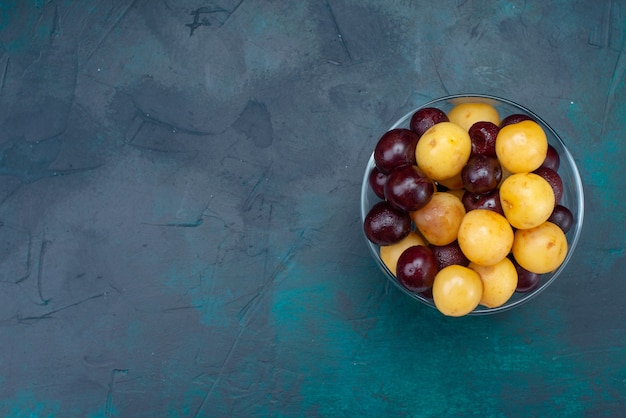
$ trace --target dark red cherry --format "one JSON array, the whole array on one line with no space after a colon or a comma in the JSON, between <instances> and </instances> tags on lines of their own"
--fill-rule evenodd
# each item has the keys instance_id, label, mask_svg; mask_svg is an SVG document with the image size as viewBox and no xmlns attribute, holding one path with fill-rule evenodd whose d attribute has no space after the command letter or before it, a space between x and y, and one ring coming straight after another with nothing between
<instances>
[{"instance_id":1,"label":"dark red cherry","mask_svg":"<svg viewBox=\"0 0 626 418\"><path fill-rule=\"evenodd\" d=\"M366 237L373 243L377 245L389 245L397 242L404 238L409 234L411 227L411 219L409 214L394 207L385 200L374 205L367 214L363 226Z\"/></svg>"},{"instance_id":2,"label":"dark red cherry","mask_svg":"<svg viewBox=\"0 0 626 418\"><path fill-rule=\"evenodd\" d=\"M368 177L368 181L370 186L373 191L379 198L384 199L384 186L386 182L387 175L383 173L375 166L374 166L370 173Z\"/></svg>"},{"instance_id":3,"label":"dark red cherry","mask_svg":"<svg viewBox=\"0 0 626 418\"><path fill-rule=\"evenodd\" d=\"M541 166L542 167L549 168L555 171L558 171L560 164L560 156L557 150L553 146L549 144L546 157L544 161Z\"/></svg>"},{"instance_id":4,"label":"dark red cherry","mask_svg":"<svg viewBox=\"0 0 626 418\"><path fill-rule=\"evenodd\" d=\"M564 233L568 232L574 223L574 217L571 211L567 208L561 205L556 205L552 214L548 219L548 221L553 223L560 227Z\"/></svg>"},{"instance_id":5,"label":"dark red cherry","mask_svg":"<svg viewBox=\"0 0 626 418\"><path fill-rule=\"evenodd\" d=\"M496 157L495 145L497 136L499 131L499 127L491 122L485 121L479 121L471 126L468 132L471 140L472 150L472 154L484 155L490 157Z\"/></svg>"},{"instance_id":6,"label":"dark red cherry","mask_svg":"<svg viewBox=\"0 0 626 418\"><path fill-rule=\"evenodd\" d=\"M418 245L407 248L399 257L396 270L398 279L403 286L409 290L418 293L424 292L432 287L435 277L439 270L434 256L431 250L427 246Z\"/></svg>"},{"instance_id":7,"label":"dark red cherry","mask_svg":"<svg viewBox=\"0 0 626 418\"><path fill-rule=\"evenodd\" d=\"M562 196L563 192L563 183L561 178L557 172L549 168L541 167L534 171L534 173L542 177L549 183L553 190L555 199L555 204L558 204Z\"/></svg>"},{"instance_id":8,"label":"dark red cherry","mask_svg":"<svg viewBox=\"0 0 626 418\"><path fill-rule=\"evenodd\" d=\"M525 114L513 114L504 118L500 123L500 129L506 126L528 120L534 121L535 120L531 117Z\"/></svg>"},{"instance_id":9,"label":"dark red cherry","mask_svg":"<svg viewBox=\"0 0 626 418\"><path fill-rule=\"evenodd\" d=\"M420 137L430 128L436 124L442 122L448 122L449 119L443 111L436 108L428 107L417 110L412 116L410 122L410 129Z\"/></svg>"},{"instance_id":10,"label":"dark red cherry","mask_svg":"<svg viewBox=\"0 0 626 418\"><path fill-rule=\"evenodd\" d=\"M467 267L470 262L463 253L457 241L453 241L452 243L441 246L430 245L429 247L437 261L438 268L441 269L451 265L461 265Z\"/></svg>"},{"instance_id":11,"label":"dark red cherry","mask_svg":"<svg viewBox=\"0 0 626 418\"><path fill-rule=\"evenodd\" d=\"M502 177L502 169L499 162L496 158L483 155L472 155L469 159L461 172L461 178L465 189L469 192L479 194L488 192L496 189Z\"/></svg>"},{"instance_id":12,"label":"dark red cherry","mask_svg":"<svg viewBox=\"0 0 626 418\"><path fill-rule=\"evenodd\" d=\"M536 289L539 285L541 277L541 275L536 273L531 272L527 270L520 266L512 255L509 255L509 258L512 262L517 272L518 278L518 283L516 288L516 292L522 293L526 293Z\"/></svg>"},{"instance_id":13,"label":"dark red cherry","mask_svg":"<svg viewBox=\"0 0 626 418\"><path fill-rule=\"evenodd\" d=\"M420 292L419 295L431 301L433 301L432 287L427 290L423 292Z\"/></svg>"},{"instance_id":14,"label":"dark red cherry","mask_svg":"<svg viewBox=\"0 0 626 418\"><path fill-rule=\"evenodd\" d=\"M415 165L405 165L396 168L388 175L384 189L384 194L387 201L397 208L407 212L415 211L425 206L430 200L435 190L435 183L430 179Z\"/></svg>"},{"instance_id":15,"label":"dark red cherry","mask_svg":"<svg viewBox=\"0 0 626 418\"><path fill-rule=\"evenodd\" d=\"M376 165L382 173L389 174L395 168L402 165L411 164L415 164L415 148L419 139L418 135L409 129L397 128L386 132L378 141L374 151L374 159Z\"/></svg>"},{"instance_id":16,"label":"dark red cherry","mask_svg":"<svg viewBox=\"0 0 626 418\"><path fill-rule=\"evenodd\" d=\"M502 206L498 189L492 191L484 194L476 194L466 191L462 197L462 202L465 208L466 212L476 209L485 209L494 211L504 216L504 212Z\"/></svg>"}]
</instances>

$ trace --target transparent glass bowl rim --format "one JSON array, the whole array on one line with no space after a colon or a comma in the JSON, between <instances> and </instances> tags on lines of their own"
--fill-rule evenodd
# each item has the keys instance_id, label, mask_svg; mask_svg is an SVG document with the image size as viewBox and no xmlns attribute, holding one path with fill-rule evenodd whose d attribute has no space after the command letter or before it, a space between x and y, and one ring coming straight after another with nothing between
<instances>
[{"instance_id":1,"label":"transparent glass bowl rim","mask_svg":"<svg viewBox=\"0 0 626 418\"><path fill-rule=\"evenodd\" d=\"M412 109L391 126L389 130L405 126L415 112L420 109L430 107L438 107L444 103L458 102L476 99L485 102L493 102L507 105L529 115L539 123L547 132L548 137L552 136L560 146L560 153L561 165L565 161L571 171L571 180L575 186L575 202L571 202L577 207L573 228L568 233L568 252L562 264L546 279L542 278L542 284L532 292L522 293L520 297L499 307L489 308L480 305L467 315L484 315L493 314L510 310L527 302L541 293L561 275L571 259L575 251L582 231L584 215L584 197L583 184L576 163L569 150L561 138L553 128L537 114L523 106L513 101L493 95L468 93L444 96L427 102ZM380 258L377 246L369 241L364 235L368 247L379 267L395 286L407 295L431 307L436 309L433 301L411 291L402 286ZM362 224L369 210L367 203L369 202L368 196L371 192L369 187L368 178L370 172L374 165L373 154L373 149L366 167L362 182L361 193L361 222Z\"/></svg>"}]
</instances>

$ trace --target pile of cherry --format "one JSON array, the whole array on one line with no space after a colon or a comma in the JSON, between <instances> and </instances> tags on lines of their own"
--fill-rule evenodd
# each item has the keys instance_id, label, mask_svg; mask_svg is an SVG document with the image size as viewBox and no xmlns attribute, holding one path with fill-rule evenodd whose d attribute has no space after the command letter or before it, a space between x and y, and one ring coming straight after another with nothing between
<instances>
[{"instance_id":1,"label":"pile of cherry","mask_svg":"<svg viewBox=\"0 0 626 418\"><path fill-rule=\"evenodd\" d=\"M374 167L368 176L370 188L381 200L373 205L364 220L364 233L370 241L379 246L381 260L406 290L433 300L436 307L445 315L463 316L480 305L492 308L504 305L515 292L531 292L539 286L543 274L553 271L564 261L568 247L565 234L575 222L571 211L559 203L563 192L563 182L558 173L561 158L555 148L549 144L543 128L527 114L512 114L501 120L495 107L484 103L462 103L447 113L433 107L420 109L412 115L409 127L389 130L380 137L374 151Z\"/></svg>"}]
</instances>

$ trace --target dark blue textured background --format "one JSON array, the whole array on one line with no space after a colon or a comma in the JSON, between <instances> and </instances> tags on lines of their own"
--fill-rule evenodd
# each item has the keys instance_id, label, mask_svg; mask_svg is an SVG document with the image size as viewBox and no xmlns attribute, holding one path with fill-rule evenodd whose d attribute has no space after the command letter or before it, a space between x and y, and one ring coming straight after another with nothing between
<instances>
[{"instance_id":1,"label":"dark blue textured background","mask_svg":"<svg viewBox=\"0 0 626 418\"><path fill-rule=\"evenodd\" d=\"M13 0L0 3L0 417L255 416L618 416L626 411L625 211L626 65L626 3L622 1L435 1L314 0L298 2L235 0L130 0L111 1ZM565 274L535 300L513 311L487 317L446 318L402 294L384 279L365 247L359 216L359 190L364 167L378 137L401 115L434 97L469 92L507 97L537 112L562 135L579 166L586 193L586 217L582 239Z\"/></svg>"}]
</instances>

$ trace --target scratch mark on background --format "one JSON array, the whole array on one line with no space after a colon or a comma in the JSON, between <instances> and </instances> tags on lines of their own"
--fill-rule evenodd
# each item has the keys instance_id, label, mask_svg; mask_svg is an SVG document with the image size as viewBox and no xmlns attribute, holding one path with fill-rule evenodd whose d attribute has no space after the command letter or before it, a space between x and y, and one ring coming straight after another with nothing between
<instances>
[{"instance_id":1,"label":"scratch mark on background","mask_svg":"<svg viewBox=\"0 0 626 418\"><path fill-rule=\"evenodd\" d=\"M126 130L125 137L125 143L129 144L133 142L136 138L139 133L145 122L144 118L144 114L138 108L135 116L132 120ZM136 103L135 106L136 108Z\"/></svg>"},{"instance_id":2,"label":"scratch mark on background","mask_svg":"<svg viewBox=\"0 0 626 418\"><path fill-rule=\"evenodd\" d=\"M167 223L153 223L141 222L142 225L162 227L185 228L194 228L198 227L202 225L203 221L202 219L199 219L194 222Z\"/></svg>"},{"instance_id":3,"label":"scratch mark on background","mask_svg":"<svg viewBox=\"0 0 626 418\"><path fill-rule=\"evenodd\" d=\"M217 378L215 379L207 392L194 416L197 418L201 416L201 413L206 403L210 397L214 390L219 384L223 376L225 368L229 363L232 356L245 330L245 327L240 327L238 333L230 347L228 352L220 368Z\"/></svg>"},{"instance_id":4,"label":"scratch mark on background","mask_svg":"<svg viewBox=\"0 0 626 418\"><path fill-rule=\"evenodd\" d=\"M442 77L438 67L439 66L435 65L435 71L441 86L446 94L446 95L450 95L450 92L445 83Z\"/></svg>"},{"instance_id":5,"label":"scratch mark on background","mask_svg":"<svg viewBox=\"0 0 626 418\"><path fill-rule=\"evenodd\" d=\"M605 11L599 26L595 28L590 32L588 42L589 45L596 46L601 48L608 47L610 40L610 36L612 13L612 0L609 0L606 5Z\"/></svg>"},{"instance_id":6,"label":"scratch mark on background","mask_svg":"<svg viewBox=\"0 0 626 418\"><path fill-rule=\"evenodd\" d=\"M57 5L55 3L55 9L53 19L52 27L50 33L50 40L52 40L57 34L60 30L59 19L59 10Z\"/></svg>"},{"instance_id":7,"label":"scratch mark on background","mask_svg":"<svg viewBox=\"0 0 626 418\"><path fill-rule=\"evenodd\" d=\"M219 14L221 13L226 15L224 21L219 24L220 27L224 25L240 6L244 0L242 0L233 8L232 12L218 6L210 7L201 7L190 12L193 17L193 21L185 26L190 28L190 37L194 34L195 30L202 26L211 26L211 23L207 17L199 17L203 14Z\"/></svg>"},{"instance_id":8,"label":"scratch mark on background","mask_svg":"<svg viewBox=\"0 0 626 418\"><path fill-rule=\"evenodd\" d=\"M223 24L225 24L239 8L242 4L243 4L244 0L240 0L239 2L233 9L229 14Z\"/></svg>"},{"instance_id":9,"label":"scratch mark on background","mask_svg":"<svg viewBox=\"0 0 626 418\"><path fill-rule=\"evenodd\" d=\"M105 418L109 418L113 416L113 396L116 379L118 375L124 376L128 374L129 370L127 369L116 369L111 370L111 376L109 381L105 409L104 414Z\"/></svg>"},{"instance_id":10,"label":"scratch mark on background","mask_svg":"<svg viewBox=\"0 0 626 418\"><path fill-rule=\"evenodd\" d=\"M622 81L626 72L626 51L622 50L619 55L612 75L607 94L604 109L600 137L603 137L605 132L611 107L612 107L617 91L619 85Z\"/></svg>"},{"instance_id":11,"label":"scratch mark on background","mask_svg":"<svg viewBox=\"0 0 626 418\"><path fill-rule=\"evenodd\" d=\"M76 90L78 85L79 69L80 65L79 64L79 59L78 55L76 51L72 52L73 60L73 75L71 96L69 105L68 109L72 109L76 99ZM65 122L62 131L64 132L67 128L71 114L73 113L69 110L66 114Z\"/></svg>"},{"instance_id":12,"label":"scratch mark on background","mask_svg":"<svg viewBox=\"0 0 626 418\"><path fill-rule=\"evenodd\" d=\"M238 314L240 326L244 327L247 326L249 319L258 308L258 306L270 288L275 284L275 280L285 267L295 253L293 245L274 269L271 274L267 277L267 272L268 252L266 248L264 256L263 277L266 277L261 287L248 303L241 308ZM272 214L272 207L270 204L270 211L268 225L269 230Z\"/></svg>"},{"instance_id":13,"label":"scratch mark on background","mask_svg":"<svg viewBox=\"0 0 626 418\"><path fill-rule=\"evenodd\" d=\"M17 317L18 322L25 322L53 318L55 314L80 305L86 302L101 298L107 295L107 292L103 292L80 300L76 302L66 305L38 316Z\"/></svg>"},{"instance_id":14,"label":"scratch mark on background","mask_svg":"<svg viewBox=\"0 0 626 418\"><path fill-rule=\"evenodd\" d=\"M50 242L48 239L47 241L44 235L41 246L40 251L38 265L37 284L37 288L38 294L42 304L46 305L50 300L43 297L42 284L44 273L44 265L47 248Z\"/></svg>"},{"instance_id":15,"label":"scratch mark on background","mask_svg":"<svg viewBox=\"0 0 626 418\"><path fill-rule=\"evenodd\" d=\"M267 274L267 268L268 254L265 250L265 256L263 274L266 278L260 288L255 295L245 306L241 308L238 314L240 326L245 327L248 325L249 321L255 314L261 303L270 290L278 284L277 279L286 268L291 260L296 254L306 240L305 236L310 229L305 228L300 231L296 241L289 249L273 270L269 276ZM270 205L269 221L271 222L272 211L272 206ZM271 229L270 222L268 222L268 229Z\"/></svg>"},{"instance_id":16,"label":"scratch mark on background","mask_svg":"<svg viewBox=\"0 0 626 418\"><path fill-rule=\"evenodd\" d=\"M54 11L51 17L51 22L50 29L48 35L49 41L52 41L58 31L59 19L59 15L58 6L54 4ZM41 26L46 24L48 22L44 22L44 19L49 19L50 17L45 11L40 13L38 19L36 23L32 28L31 38L35 38Z\"/></svg>"},{"instance_id":17,"label":"scratch mark on background","mask_svg":"<svg viewBox=\"0 0 626 418\"><path fill-rule=\"evenodd\" d=\"M83 173L92 171L102 167L105 164L99 164L99 165L87 167L67 169L49 170L49 176L52 177L66 176L69 175Z\"/></svg>"},{"instance_id":18,"label":"scratch mark on background","mask_svg":"<svg viewBox=\"0 0 626 418\"><path fill-rule=\"evenodd\" d=\"M342 47L348 58L351 63L353 62L353 58L347 45L345 41L334 12L328 0L326 0L325 3L328 10L330 14L331 20L334 26L337 33L337 36L340 42Z\"/></svg>"},{"instance_id":19,"label":"scratch mark on background","mask_svg":"<svg viewBox=\"0 0 626 418\"><path fill-rule=\"evenodd\" d=\"M202 416L202 411L216 388L220 385L224 372L230 361L244 333L248 328L249 322L261 305L261 301L265 298L269 290L277 284L277 280L280 275L286 268L289 262L295 255L305 239L305 235L307 229L301 231L296 242L292 245L282 258L257 294L240 312L239 330L229 349L227 354L220 368L217 376L211 385L198 408L194 416L197 418Z\"/></svg>"},{"instance_id":20,"label":"scratch mark on background","mask_svg":"<svg viewBox=\"0 0 626 418\"><path fill-rule=\"evenodd\" d=\"M126 130L125 139L126 144L130 144L133 145L133 141L135 141L145 124L151 124L165 129L173 133L187 134L193 136L209 136L213 135L211 132L195 130L172 124L157 118L150 116L150 114L142 109L137 103L133 102L136 112L135 116ZM169 151L158 150L162 152L171 152ZM141 146L135 145L135 146L139 147Z\"/></svg>"},{"instance_id":21,"label":"scratch mark on background","mask_svg":"<svg viewBox=\"0 0 626 418\"><path fill-rule=\"evenodd\" d=\"M222 218L216 215L207 215L208 210L209 212L209 207L213 198L211 198L205 207L201 210L199 215L194 219L193 217L191 221L183 222L173 222L159 223L141 222L142 225L161 227L174 228L196 228L202 226L204 222L204 218L214 218L220 220L224 223L224 227L228 227L227 226Z\"/></svg>"},{"instance_id":22,"label":"scratch mark on background","mask_svg":"<svg viewBox=\"0 0 626 418\"><path fill-rule=\"evenodd\" d=\"M28 240L26 258L25 262L26 264L26 270L25 274L17 279L14 283L14 284L18 284L26 280L30 277L32 270L32 260L31 262L32 254L32 247L33 241L32 236L29 232L28 236Z\"/></svg>"},{"instance_id":23,"label":"scratch mark on background","mask_svg":"<svg viewBox=\"0 0 626 418\"><path fill-rule=\"evenodd\" d=\"M122 19L134 5L136 2L136 0L132 0L121 12L114 20L105 30L104 34L100 37L93 48L88 52L85 62L89 60L95 51L97 51L102 44L109 35Z\"/></svg>"},{"instance_id":24,"label":"scratch mark on background","mask_svg":"<svg viewBox=\"0 0 626 418\"><path fill-rule=\"evenodd\" d=\"M197 29L202 26L211 26L210 20L206 17L200 18L200 14L205 14L224 13L228 14L229 12L227 10L220 7L213 8L207 7L202 7L192 11L190 14L193 16L193 22L185 25L190 28L190 32L189 36L191 37L195 31Z\"/></svg>"},{"instance_id":25,"label":"scratch mark on background","mask_svg":"<svg viewBox=\"0 0 626 418\"><path fill-rule=\"evenodd\" d=\"M2 73L0 77L0 93L4 90L6 83L7 75L9 70L10 60L9 56L5 54L2 58L3 62L4 60L4 65L2 65Z\"/></svg>"},{"instance_id":26,"label":"scratch mark on background","mask_svg":"<svg viewBox=\"0 0 626 418\"><path fill-rule=\"evenodd\" d=\"M264 170L259 177L257 181L254 185L250 191L243 204L243 210L247 212L250 210L255 199L258 194L258 190L264 180L265 181L269 179L272 166L271 162Z\"/></svg>"},{"instance_id":27,"label":"scratch mark on background","mask_svg":"<svg viewBox=\"0 0 626 418\"><path fill-rule=\"evenodd\" d=\"M194 310L201 309L205 306L203 305L200 304L196 305L189 305L179 306L167 308L162 309L161 312L165 313L169 312L173 312L187 310Z\"/></svg>"}]
</instances>

